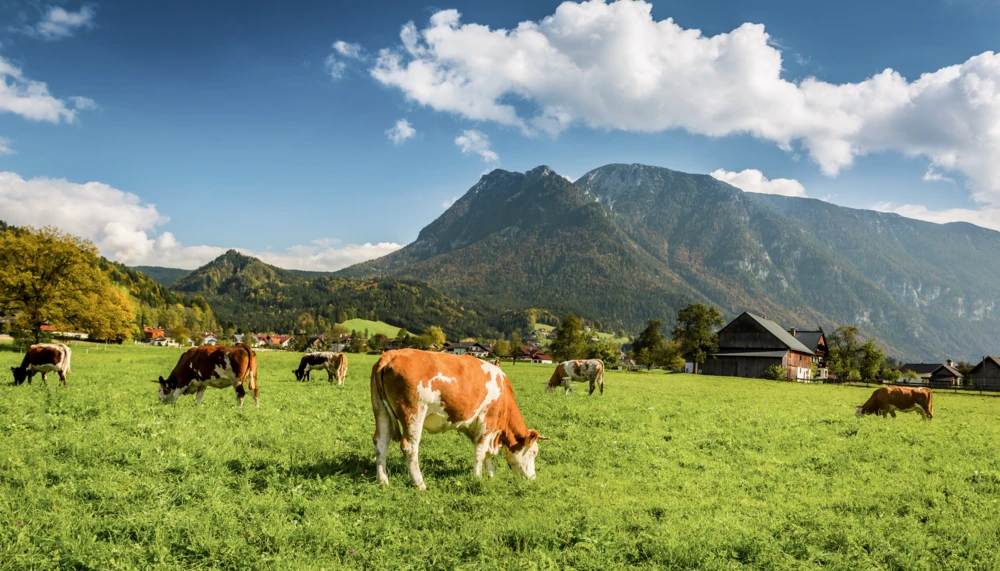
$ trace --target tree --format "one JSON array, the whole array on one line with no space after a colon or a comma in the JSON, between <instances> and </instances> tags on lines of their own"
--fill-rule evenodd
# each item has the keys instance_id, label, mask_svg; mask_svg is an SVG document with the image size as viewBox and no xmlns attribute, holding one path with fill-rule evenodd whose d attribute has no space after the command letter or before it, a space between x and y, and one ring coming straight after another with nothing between
<instances>
[{"instance_id":1,"label":"tree","mask_svg":"<svg viewBox=\"0 0 1000 571\"><path fill-rule=\"evenodd\" d=\"M516 364L517 360L521 353L522 341L521 337L519 333L515 331L511 336L511 344L510 355L512 359L513 364Z\"/></svg>"},{"instance_id":2,"label":"tree","mask_svg":"<svg viewBox=\"0 0 1000 571\"><path fill-rule=\"evenodd\" d=\"M861 360L859 372L864 380L873 380L877 379L885 361L885 352L877 345L876 340L872 337L860 347Z\"/></svg>"},{"instance_id":3,"label":"tree","mask_svg":"<svg viewBox=\"0 0 1000 571\"><path fill-rule=\"evenodd\" d=\"M857 326L840 326L827 337L828 347L827 364L830 372L841 378L847 377L851 371L860 371L861 367L860 335Z\"/></svg>"},{"instance_id":4,"label":"tree","mask_svg":"<svg viewBox=\"0 0 1000 571\"><path fill-rule=\"evenodd\" d=\"M134 332L134 316L131 303L126 294L111 285L101 290L87 293L83 299L88 309L78 315L77 323L79 328L93 339L108 341L119 341L131 338Z\"/></svg>"},{"instance_id":5,"label":"tree","mask_svg":"<svg viewBox=\"0 0 1000 571\"><path fill-rule=\"evenodd\" d=\"M761 374L761 378L764 379L779 381L786 380L786 369L780 365L771 365L765 369Z\"/></svg>"},{"instance_id":6,"label":"tree","mask_svg":"<svg viewBox=\"0 0 1000 571\"><path fill-rule=\"evenodd\" d=\"M902 375L898 369L887 369L882 373L882 377L884 380L894 384L899 381Z\"/></svg>"},{"instance_id":7,"label":"tree","mask_svg":"<svg viewBox=\"0 0 1000 571\"><path fill-rule=\"evenodd\" d=\"M429 345L437 345L439 348L444 346L446 342L446 337L442 329L438 326L428 326L422 335L427 339Z\"/></svg>"},{"instance_id":8,"label":"tree","mask_svg":"<svg viewBox=\"0 0 1000 571\"><path fill-rule=\"evenodd\" d=\"M497 339L493 345L493 352L496 357L505 357L509 355L510 349L510 344L506 340L502 339Z\"/></svg>"},{"instance_id":9,"label":"tree","mask_svg":"<svg viewBox=\"0 0 1000 571\"><path fill-rule=\"evenodd\" d=\"M315 318L309 313L304 311L297 319L297 332L302 335L312 335L315 329Z\"/></svg>"},{"instance_id":10,"label":"tree","mask_svg":"<svg viewBox=\"0 0 1000 571\"><path fill-rule=\"evenodd\" d=\"M185 325L180 325L173 329L172 335L172 339L177 343L182 346L187 344L190 336L190 332Z\"/></svg>"},{"instance_id":11,"label":"tree","mask_svg":"<svg viewBox=\"0 0 1000 571\"><path fill-rule=\"evenodd\" d=\"M666 369L672 371L684 371L685 360L682 354L682 348L678 342L672 340L665 343L660 352L654 356L654 360L661 366Z\"/></svg>"},{"instance_id":12,"label":"tree","mask_svg":"<svg viewBox=\"0 0 1000 571\"><path fill-rule=\"evenodd\" d=\"M129 331L134 314L128 298L116 290L106 275L99 270L98 265L100 258L93 244L50 227L39 230L25 228L0 232L0 313L16 316L15 326L28 331L37 343L41 337L41 326L47 324L83 329L92 328L93 333L108 334L116 338L126 338L129 334L120 328L122 315L129 314Z\"/></svg>"},{"instance_id":13,"label":"tree","mask_svg":"<svg viewBox=\"0 0 1000 571\"><path fill-rule=\"evenodd\" d=\"M606 368L615 368L619 366L621 353L620 346L610 341L601 341L585 346L585 357L589 359L599 359L603 361Z\"/></svg>"},{"instance_id":14,"label":"tree","mask_svg":"<svg viewBox=\"0 0 1000 571\"><path fill-rule=\"evenodd\" d=\"M904 372L903 371L902 376L905 382L909 384L914 384L919 382L920 377L914 370L908 370Z\"/></svg>"},{"instance_id":15,"label":"tree","mask_svg":"<svg viewBox=\"0 0 1000 571\"><path fill-rule=\"evenodd\" d=\"M664 323L660 320L650 319L646 327L633 342L633 349L637 363L648 367L653 365L658 353L662 352L666 344L666 339L661 331ZM639 355L644 349L646 350L642 357L645 362L639 361Z\"/></svg>"},{"instance_id":16,"label":"tree","mask_svg":"<svg viewBox=\"0 0 1000 571\"><path fill-rule=\"evenodd\" d=\"M694 372L698 373L698 364L703 363L707 358L708 354L718 350L718 336L715 330L723 324L722 315L716 307L699 304L690 304L678 312L677 324L672 331L673 339L679 343L682 355L695 364Z\"/></svg>"},{"instance_id":17,"label":"tree","mask_svg":"<svg viewBox=\"0 0 1000 571\"><path fill-rule=\"evenodd\" d=\"M584 357L587 349L581 321L573 314L568 314L556 330L557 337L552 343L550 348L553 357L560 361L572 360Z\"/></svg>"},{"instance_id":18,"label":"tree","mask_svg":"<svg viewBox=\"0 0 1000 571\"><path fill-rule=\"evenodd\" d=\"M199 333L194 333L191 337L192 343L196 346L200 346L204 344L204 337Z\"/></svg>"}]
</instances>

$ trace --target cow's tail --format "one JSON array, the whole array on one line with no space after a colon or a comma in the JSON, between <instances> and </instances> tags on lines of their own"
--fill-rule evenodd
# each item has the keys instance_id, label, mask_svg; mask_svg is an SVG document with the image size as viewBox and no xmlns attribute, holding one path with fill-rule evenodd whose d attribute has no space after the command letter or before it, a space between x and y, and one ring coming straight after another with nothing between
<instances>
[{"instance_id":1,"label":"cow's tail","mask_svg":"<svg viewBox=\"0 0 1000 571\"><path fill-rule=\"evenodd\" d=\"M71 371L71 356L72 352L68 345L62 344L61 347L63 352L64 364L63 374L68 375Z\"/></svg>"},{"instance_id":2,"label":"cow's tail","mask_svg":"<svg viewBox=\"0 0 1000 571\"><path fill-rule=\"evenodd\" d=\"M373 367L371 375L371 395L373 408L376 415L376 424L378 420L379 413L387 414L390 419L390 436L393 441L402 441L402 436L400 426L400 422L387 397L384 385L384 370L389 364L390 360L384 354Z\"/></svg>"},{"instance_id":3,"label":"cow's tail","mask_svg":"<svg viewBox=\"0 0 1000 571\"><path fill-rule=\"evenodd\" d=\"M933 392L929 390L927 392L927 409L926 411L929 419L933 419Z\"/></svg>"},{"instance_id":4,"label":"cow's tail","mask_svg":"<svg viewBox=\"0 0 1000 571\"><path fill-rule=\"evenodd\" d=\"M240 381L241 383L244 382L249 381L249 387L256 392L257 386L256 372L257 366L257 360L255 352L245 343L240 346L247 354L247 366Z\"/></svg>"}]
</instances>

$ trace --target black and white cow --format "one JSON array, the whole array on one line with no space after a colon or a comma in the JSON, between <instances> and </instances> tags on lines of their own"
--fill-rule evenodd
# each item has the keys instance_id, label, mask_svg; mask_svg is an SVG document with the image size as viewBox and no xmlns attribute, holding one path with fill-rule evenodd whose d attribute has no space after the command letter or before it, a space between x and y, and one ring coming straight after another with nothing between
<instances>
[{"instance_id":1,"label":"black and white cow","mask_svg":"<svg viewBox=\"0 0 1000 571\"><path fill-rule=\"evenodd\" d=\"M299 367L293 371L298 381L310 380L310 371L315 370L326 370L328 373L328 380L331 384L336 377L339 385L342 385L347 375L347 356L341 353L329 352L316 352L304 354L300 361Z\"/></svg>"},{"instance_id":2,"label":"black and white cow","mask_svg":"<svg viewBox=\"0 0 1000 571\"><path fill-rule=\"evenodd\" d=\"M47 383L47 373L55 372L66 387L66 376L70 372L71 350L66 344L36 344L29 347L19 367L10 367L14 377L14 385L20 385L26 380L30 384L35 373L41 373L43 382Z\"/></svg>"}]
</instances>

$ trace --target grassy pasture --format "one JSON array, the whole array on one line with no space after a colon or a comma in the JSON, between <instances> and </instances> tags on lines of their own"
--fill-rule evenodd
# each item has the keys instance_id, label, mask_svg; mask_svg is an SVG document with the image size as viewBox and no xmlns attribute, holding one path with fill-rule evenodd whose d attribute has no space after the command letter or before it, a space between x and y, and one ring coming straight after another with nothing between
<instances>
[{"instance_id":1,"label":"grassy pasture","mask_svg":"<svg viewBox=\"0 0 1000 571\"><path fill-rule=\"evenodd\" d=\"M352 331L361 331L368 330L369 336L373 336L380 333L394 339L401 329L381 321L375 321L363 319L351 319L340 324Z\"/></svg>"},{"instance_id":2,"label":"grassy pasture","mask_svg":"<svg viewBox=\"0 0 1000 571\"><path fill-rule=\"evenodd\" d=\"M75 346L69 386L10 386L6 367L20 360L16 353L0 352L5 379L0 386L0 569L229 568L543 569L678 568L988 569L1000 567L1000 399L941 394L935 397L936 420L922 423L917 416L855 419L853 406L865 400L869 389L674 375L608 372L606 397L587 397L583 384L570 397L542 392L551 366L504 363L529 426L553 439L541 444L537 481L518 480L500 458L495 480L478 481L471 475L472 445L457 433L427 436L420 446L427 492L410 488L400 452L394 445L389 458L391 486L375 486L368 376L374 357L351 355L346 386L294 382L295 354L260 352L261 408L236 409L232 390L210 390L200 408L187 396L175 406L160 405L152 379L169 371L181 351L162 348L112 347L105 351Z\"/></svg>"}]
</instances>

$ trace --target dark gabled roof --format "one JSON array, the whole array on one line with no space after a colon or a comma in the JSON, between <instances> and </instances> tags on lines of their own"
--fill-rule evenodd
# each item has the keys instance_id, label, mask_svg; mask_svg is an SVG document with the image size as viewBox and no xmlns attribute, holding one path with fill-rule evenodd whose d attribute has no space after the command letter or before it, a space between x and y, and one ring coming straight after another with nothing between
<instances>
[{"instance_id":1,"label":"dark gabled roof","mask_svg":"<svg viewBox=\"0 0 1000 571\"><path fill-rule=\"evenodd\" d=\"M819 341L824 337L824 333L822 330L812 331L806 331L798 330L793 336L805 346L813 350L819 347Z\"/></svg>"},{"instance_id":2,"label":"dark gabled roof","mask_svg":"<svg viewBox=\"0 0 1000 571\"><path fill-rule=\"evenodd\" d=\"M761 358L782 358L787 354L787 350L771 350L751 351L732 350L730 351L722 351L711 355L716 358L756 357Z\"/></svg>"},{"instance_id":3,"label":"dark gabled roof","mask_svg":"<svg viewBox=\"0 0 1000 571\"><path fill-rule=\"evenodd\" d=\"M814 352L789 333L776 323L765 318L748 312L744 312L751 318L764 328L775 337L790 350L814 356Z\"/></svg>"},{"instance_id":4,"label":"dark gabled roof","mask_svg":"<svg viewBox=\"0 0 1000 571\"><path fill-rule=\"evenodd\" d=\"M459 342L453 343L446 344L445 348L463 348L468 349L474 347L478 347L484 349L486 348L483 345L477 342Z\"/></svg>"},{"instance_id":5,"label":"dark gabled roof","mask_svg":"<svg viewBox=\"0 0 1000 571\"><path fill-rule=\"evenodd\" d=\"M971 370L969 376L972 377L974 372L980 369L986 361L992 361L996 366L1000 367L1000 357L994 356L988 356Z\"/></svg>"},{"instance_id":6,"label":"dark gabled roof","mask_svg":"<svg viewBox=\"0 0 1000 571\"><path fill-rule=\"evenodd\" d=\"M943 366L941 363L928 364L922 363L910 363L902 365L899 369L900 372L912 371L920 375L927 374L931 374L939 368Z\"/></svg>"},{"instance_id":7,"label":"dark gabled roof","mask_svg":"<svg viewBox=\"0 0 1000 571\"><path fill-rule=\"evenodd\" d=\"M945 365L941 365L932 373L931 378L962 378L962 374L955 368L951 366Z\"/></svg>"}]
</instances>

